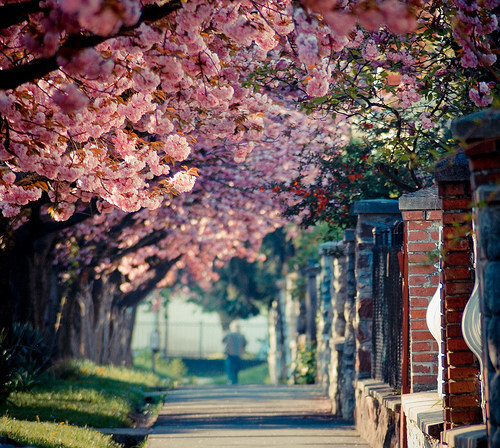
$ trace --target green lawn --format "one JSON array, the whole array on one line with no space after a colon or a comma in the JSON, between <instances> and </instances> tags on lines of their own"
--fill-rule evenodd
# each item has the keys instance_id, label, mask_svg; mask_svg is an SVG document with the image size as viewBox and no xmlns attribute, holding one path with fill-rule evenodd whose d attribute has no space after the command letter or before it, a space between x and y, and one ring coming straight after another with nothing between
<instances>
[{"instance_id":1,"label":"green lawn","mask_svg":"<svg viewBox=\"0 0 500 448\"><path fill-rule=\"evenodd\" d=\"M0 437L8 437L9 441L14 441L20 444L34 446L42 448L107 448L118 448L118 445L113 442L110 436L101 434L97 431L70 425L63 423L56 423L36 422L9 418L4 416L0 420Z\"/></svg>"},{"instance_id":2,"label":"green lawn","mask_svg":"<svg viewBox=\"0 0 500 448\"><path fill-rule=\"evenodd\" d=\"M155 374L169 384L175 385L175 384L184 380L188 377L188 371L186 366L180 358L166 359L157 355L155 365ZM152 355L150 351L142 351L135 354L133 362L134 364L134 368L143 372L152 373Z\"/></svg>"},{"instance_id":3,"label":"green lawn","mask_svg":"<svg viewBox=\"0 0 500 448\"><path fill-rule=\"evenodd\" d=\"M161 397L146 407L143 398L152 389L161 384L160 378L150 373L117 367L101 366L85 361L75 361L58 366L40 378L40 384L30 391L14 393L9 398L8 402L0 407L0 412L3 417L0 421L0 436L8 437L19 442L39 446L76 447L103 446L112 446L110 439L85 427L126 427L132 424L131 414L139 415L154 412L161 404Z\"/></svg>"},{"instance_id":4,"label":"green lawn","mask_svg":"<svg viewBox=\"0 0 500 448\"><path fill-rule=\"evenodd\" d=\"M264 363L244 369L240 370L238 377L238 384L265 384L269 383L269 373L267 363ZM227 384L227 379L225 375L221 375L213 378L212 383L215 384Z\"/></svg>"}]
</instances>

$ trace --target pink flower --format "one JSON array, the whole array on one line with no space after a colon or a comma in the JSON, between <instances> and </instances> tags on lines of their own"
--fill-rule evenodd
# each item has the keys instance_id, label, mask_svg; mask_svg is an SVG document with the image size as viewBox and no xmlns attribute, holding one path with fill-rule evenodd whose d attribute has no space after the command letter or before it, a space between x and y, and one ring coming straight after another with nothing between
<instances>
[{"instance_id":1,"label":"pink flower","mask_svg":"<svg viewBox=\"0 0 500 448\"><path fill-rule=\"evenodd\" d=\"M184 161L190 155L191 149L187 141L184 137L177 135L172 135L167 138L165 150L168 155L177 161Z\"/></svg>"},{"instance_id":2,"label":"pink flower","mask_svg":"<svg viewBox=\"0 0 500 448\"><path fill-rule=\"evenodd\" d=\"M191 191L194 186L196 178L193 176L185 172L178 172L173 176L172 181L172 186L177 192L182 193Z\"/></svg>"},{"instance_id":3,"label":"pink flower","mask_svg":"<svg viewBox=\"0 0 500 448\"><path fill-rule=\"evenodd\" d=\"M478 59L476 55L475 55L473 51L466 47L465 46L463 55L460 61L463 68L473 68L477 67L478 63Z\"/></svg>"},{"instance_id":4,"label":"pink flower","mask_svg":"<svg viewBox=\"0 0 500 448\"><path fill-rule=\"evenodd\" d=\"M334 33L343 36L347 36L354 30L356 25L356 21L354 17L350 15L344 13L340 13L327 11L323 15L325 21L329 26Z\"/></svg>"},{"instance_id":5,"label":"pink flower","mask_svg":"<svg viewBox=\"0 0 500 448\"><path fill-rule=\"evenodd\" d=\"M61 109L63 113L68 114L76 112L82 109L88 104L89 100L85 94L73 84L69 84L71 85L66 85L65 91L59 90L53 95L53 99L54 103L58 105Z\"/></svg>"},{"instance_id":6,"label":"pink flower","mask_svg":"<svg viewBox=\"0 0 500 448\"><path fill-rule=\"evenodd\" d=\"M7 203L4 203L0 205L0 206L3 216L8 218L9 217L13 217L17 215L20 211L21 210L19 206Z\"/></svg>"},{"instance_id":7,"label":"pink flower","mask_svg":"<svg viewBox=\"0 0 500 448\"><path fill-rule=\"evenodd\" d=\"M380 4L380 11L384 14L385 22L390 30L392 32L396 34L404 34L414 32L417 26L417 21L413 14L409 11L408 6L405 2L394 0L390 0Z\"/></svg>"},{"instance_id":8,"label":"pink flower","mask_svg":"<svg viewBox=\"0 0 500 448\"><path fill-rule=\"evenodd\" d=\"M422 127L425 129L432 129L434 126L434 124L430 118L430 116L429 112L423 112L420 116Z\"/></svg>"},{"instance_id":9,"label":"pink flower","mask_svg":"<svg viewBox=\"0 0 500 448\"><path fill-rule=\"evenodd\" d=\"M377 47L374 41L370 40L363 49L362 52L363 58L368 61L372 61L378 57L379 56L379 52Z\"/></svg>"},{"instance_id":10,"label":"pink flower","mask_svg":"<svg viewBox=\"0 0 500 448\"><path fill-rule=\"evenodd\" d=\"M312 78L308 83L306 89L307 94L312 97L321 97L327 94L329 87L329 83L327 80L326 76L317 75Z\"/></svg>"},{"instance_id":11,"label":"pink flower","mask_svg":"<svg viewBox=\"0 0 500 448\"><path fill-rule=\"evenodd\" d=\"M318 61L318 40L314 35L301 33L297 36L296 42L298 50L300 62L308 66L315 65Z\"/></svg>"},{"instance_id":12,"label":"pink flower","mask_svg":"<svg viewBox=\"0 0 500 448\"><path fill-rule=\"evenodd\" d=\"M56 221L65 221L69 219L74 213L75 209L75 205L63 202L59 203L57 206L53 208L51 214L52 218Z\"/></svg>"},{"instance_id":13,"label":"pink flower","mask_svg":"<svg viewBox=\"0 0 500 448\"><path fill-rule=\"evenodd\" d=\"M367 30L372 32L376 30L381 26L384 21L384 16L380 10L371 8L365 11L361 11L359 17L359 21L362 26Z\"/></svg>"},{"instance_id":14,"label":"pink flower","mask_svg":"<svg viewBox=\"0 0 500 448\"><path fill-rule=\"evenodd\" d=\"M491 104L493 100L493 96L491 95L490 88L488 84L484 82L479 82L477 89L475 88L470 89L469 94L470 99L474 102L475 105L479 107L483 107L487 106Z\"/></svg>"}]
</instances>

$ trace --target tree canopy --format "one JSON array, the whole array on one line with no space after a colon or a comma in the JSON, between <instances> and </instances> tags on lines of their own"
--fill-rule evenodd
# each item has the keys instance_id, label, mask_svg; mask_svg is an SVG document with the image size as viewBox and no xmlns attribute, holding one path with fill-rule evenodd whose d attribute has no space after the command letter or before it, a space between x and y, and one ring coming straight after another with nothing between
<instances>
[{"instance_id":1,"label":"tree canopy","mask_svg":"<svg viewBox=\"0 0 500 448\"><path fill-rule=\"evenodd\" d=\"M40 276L44 266L53 266L66 298L49 300L61 308L78 302L80 311L92 301L96 307L104 289L109 292L109 306L132 308L150 289L193 277L204 286L221 277L215 270L234 256L254 260L264 236L284 224L283 209L307 225L321 218L340 225L351 201L365 194L391 194L423 188L429 181L428 171L435 159L454 146L446 130L451 119L479 107L498 106L498 0L303 0L295 2L288 0L160 0L8 0L0 6L0 229L4 251L16 251L34 262ZM1 261L7 265L0 280L8 286L16 275L5 254ZM16 302L15 296L26 289L21 285L9 296L13 306L31 301L33 290L23 292L27 297ZM44 241L48 263L33 256Z\"/></svg>"}]
</instances>

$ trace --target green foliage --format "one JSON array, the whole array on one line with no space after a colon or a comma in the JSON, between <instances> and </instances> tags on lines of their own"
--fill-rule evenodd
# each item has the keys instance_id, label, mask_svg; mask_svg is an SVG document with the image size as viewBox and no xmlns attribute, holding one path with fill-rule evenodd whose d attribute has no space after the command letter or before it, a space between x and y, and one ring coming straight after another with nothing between
<instances>
[{"instance_id":1,"label":"green foliage","mask_svg":"<svg viewBox=\"0 0 500 448\"><path fill-rule=\"evenodd\" d=\"M351 207L357 200L398 197L401 193L401 188L394 184L392 180L381 174L380 170L384 170L383 166L375 164L373 152L375 143L371 145L364 145L358 141L350 144L343 148L328 148L321 154L303 153L301 164L302 168L301 174L287 182L270 185L270 189L278 195L283 194L286 210L283 214L288 217L300 217L300 222L303 227L309 227L319 222L327 222L332 228L332 233L340 233L339 229L355 226L355 218L351 213ZM402 171L397 173L401 182L411 183L411 176L409 172ZM316 171L313 180L309 174L312 170ZM294 196L293 201L289 201L290 195Z\"/></svg>"},{"instance_id":2,"label":"green foliage","mask_svg":"<svg viewBox=\"0 0 500 448\"><path fill-rule=\"evenodd\" d=\"M278 290L276 282L282 275L287 262L293 251L284 229L279 229L265 237L260 251L265 256L265 260L258 260L253 262L240 258L233 258L223 267L217 270L220 277L210 290L206 291L199 288L193 287L191 301L200 305L207 312L217 312L227 322L237 319L244 319L258 314L262 306L267 307L276 296Z\"/></svg>"},{"instance_id":3,"label":"green foliage","mask_svg":"<svg viewBox=\"0 0 500 448\"><path fill-rule=\"evenodd\" d=\"M317 368L316 347L310 344L306 344L299 347L295 363L295 367L293 371L293 376L295 384L313 384L315 383Z\"/></svg>"},{"instance_id":4,"label":"green foliage","mask_svg":"<svg viewBox=\"0 0 500 448\"><path fill-rule=\"evenodd\" d=\"M15 323L10 331L2 330L0 333L0 404L4 403L11 393L18 391L27 390L33 387L36 383L37 375L44 369L49 359L49 349L41 334L37 329L33 329L30 324L23 324Z\"/></svg>"},{"instance_id":5,"label":"green foliage","mask_svg":"<svg viewBox=\"0 0 500 448\"><path fill-rule=\"evenodd\" d=\"M57 365L39 377L41 382L30 391L12 393L7 403L0 407L0 411L3 415L20 420L55 422L65 422L72 425L100 427L125 427L131 424L131 415L143 412L145 395L154 387L160 384L160 379L151 373L120 367L97 365L89 361L69 361Z\"/></svg>"},{"instance_id":6,"label":"green foliage","mask_svg":"<svg viewBox=\"0 0 500 448\"><path fill-rule=\"evenodd\" d=\"M238 375L238 383L243 385L248 384L268 384L270 381L268 367L267 362L259 365L247 368L240 371ZM223 375L214 378L211 384L227 384L227 377Z\"/></svg>"},{"instance_id":7,"label":"green foliage","mask_svg":"<svg viewBox=\"0 0 500 448\"><path fill-rule=\"evenodd\" d=\"M117 448L120 446L112 441L111 436L102 434L96 431L69 425L63 422L53 423L44 423L15 419L4 416L0 420L0 443L4 442L11 444L13 443L44 448Z\"/></svg>"},{"instance_id":8,"label":"green foliage","mask_svg":"<svg viewBox=\"0 0 500 448\"><path fill-rule=\"evenodd\" d=\"M318 247L321 244L328 241L335 241L343 238L343 230L338 227L335 227L325 222L319 222L306 229L302 229L298 230L297 235L293 238L294 256L289 258L289 271L296 271L307 266L309 263L319 261Z\"/></svg>"},{"instance_id":9,"label":"green foliage","mask_svg":"<svg viewBox=\"0 0 500 448\"><path fill-rule=\"evenodd\" d=\"M167 381L169 383L177 383L187 378L188 370L182 359L178 358L170 359L166 359L162 357L157 357L155 365L155 374L163 380ZM133 362L136 369L146 372L152 372L152 354L150 350L144 350L135 354Z\"/></svg>"}]
</instances>

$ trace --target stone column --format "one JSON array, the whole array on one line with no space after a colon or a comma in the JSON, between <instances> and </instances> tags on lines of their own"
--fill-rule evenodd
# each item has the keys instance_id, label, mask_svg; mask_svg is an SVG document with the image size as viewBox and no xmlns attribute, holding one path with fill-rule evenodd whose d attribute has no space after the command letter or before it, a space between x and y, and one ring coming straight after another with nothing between
<instances>
[{"instance_id":1,"label":"stone column","mask_svg":"<svg viewBox=\"0 0 500 448\"><path fill-rule=\"evenodd\" d=\"M331 285L333 281L332 274L332 256L331 249L336 243L330 242L319 245L320 267L320 289L318 315L317 342L317 361L318 381L323 387L325 391L328 391L330 384L330 378L329 369L331 354L330 342L332 331L332 296Z\"/></svg>"},{"instance_id":2,"label":"stone column","mask_svg":"<svg viewBox=\"0 0 500 448\"><path fill-rule=\"evenodd\" d=\"M310 261L305 270L306 280L306 342L314 346L317 344L317 336L316 319L318 307L318 293L317 276L319 272L319 266L314 261Z\"/></svg>"},{"instance_id":3,"label":"stone column","mask_svg":"<svg viewBox=\"0 0 500 448\"><path fill-rule=\"evenodd\" d=\"M329 369L331 381L329 395L332 401L332 414L339 416L344 417L342 406L344 390L343 363L344 339L346 323L345 322L344 309L346 298L346 267L345 242L338 242L331 245L329 249L332 275L332 281L330 285L332 299L331 306L332 314L330 347L331 349L331 357Z\"/></svg>"},{"instance_id":4,"label":"stone column","mask_svg":"<svg viewBox=\"0 0 500 448\"><path fill-rule=\"evenodd\" d=\"M282 362L280 346L281 346L282 332L282 324L279 301L278 300L274 300L269 310L268 319L269 317L269 339L268 362L270 380L272 384L279 384L280 380L280 373Z\"/></svg>"},{"instance_id":5,"label":"stone column","mask_svg":"<svg viewBox=\"0 0 500 448\"><path fill-rule=\"evenodd\" d=\"M354 416L355 400L355 391L354 387L355 377L355 368L354 368L356 348L356 337L354 327L354 323L356 316L356 306L355 308L356 294L355 261L355 229L347 229L344 233L345 260L344 264L345 274L343 277L344 301L344 318L345 322L344 339L342 355L342 367L340 387L341 391L340 398L340 405L342 418L346 420L352 420Z\"/></svg>"},{"instance_id":6,"label":"stone column","mask_svg":"<svg viewBox=\"0 0 500 448\"><path fill-rule=\"evenodd\" d=\"M297 324L298 316L300 311L300 307L298 301L294 296L293 291L295 290L297 281L297 273L293 272L294 273L287 274L285 282L285 301L284 324L284 349L285 363L287 367L287 378L292 378L293 367L292 364L296 358L297 350L297 339L298 335Z\"/></svg>"},{"instance_id":7,"label":"stone column","mask_svg":"<svg viewBox=\"0 0 500 448\"><path fill-rule=\"evenodd\" d=\"M483 364L485 368L485 388L488 446L492 448L500 448L500 111L493 109L481 111L453 122L454 137L467 142L465 153L469 160L474 203L474 221L478 246L476 266L476 275L478 276L483 339Z\"/></svg>"},{"instance_id":8,"label":"stone column","mask_svg":"<svg viewBox=\"0 0 500 448\"><path fill-rule=\"evenodd\" d=\"M356 346L355 367L357 379L368 378L371 374L372 336L373 310L373 264L374 228L381 228L385 229L391 227L401 217L397 200L378 199L358 201L354 204L353 213L358 216L356 231L356 266L355 270L357 290L356 301L356 316L354 322L354 327L356 334Z\"/></svg>"}]
</instances>

